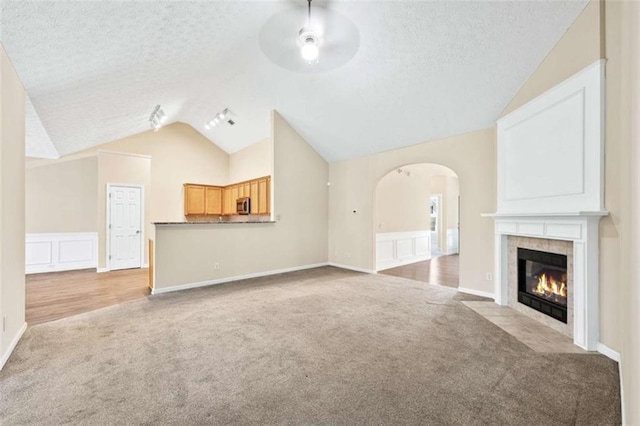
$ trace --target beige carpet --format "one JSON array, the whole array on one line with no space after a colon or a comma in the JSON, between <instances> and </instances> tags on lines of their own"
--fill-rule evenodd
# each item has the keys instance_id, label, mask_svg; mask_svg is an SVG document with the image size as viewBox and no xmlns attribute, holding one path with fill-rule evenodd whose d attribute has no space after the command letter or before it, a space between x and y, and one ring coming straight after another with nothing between
<instances>
[{"instance_id":1,"label":"beige carpet","mask_svg":"<svg viewBox=\"0 0 640 426\"><path fill-rule=\"evenodd\" d=\"M116 424L406 424L612 425L621 423L617 364L598 354L540 354L533 351L459 302L478 298L464 296L452 290L395 277L366 275L328 267L312 270L153 297L29 328L0 376L0 421L1 425Z\"/></svg>"}]
</instances>

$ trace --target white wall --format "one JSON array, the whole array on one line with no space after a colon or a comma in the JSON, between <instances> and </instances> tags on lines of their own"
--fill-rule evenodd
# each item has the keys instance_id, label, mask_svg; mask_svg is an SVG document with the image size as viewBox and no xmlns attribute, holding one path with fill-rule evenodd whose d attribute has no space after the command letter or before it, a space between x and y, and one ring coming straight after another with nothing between
<instances>
[{"instance_id":1,"label":"white wall","mask_svg":"<svg viewBox=\"0 0 640 426\"><path fill-rule=\"evenodd\" d=\"M161 292L196 283L204 284L246 275L327 263L328 165L278 113L274 112L272 117L273 135L273 215L278 222L268 224L156 226L155 255L155 279L154 292Z\"/></svg>"},{"instance_id":2,"label":"white wall","mask_svg":"<svg viewBox=\"0 0 640 426\"><path fill-rule=\"evenodd\" d=\"M4 320L4 331L0 326L0 368L2 368L26 327L25 318L25 164L24 160L25 146L25 90L1 44L0 47L0 256L0 323Z\"/></svg>"}]
</instances>

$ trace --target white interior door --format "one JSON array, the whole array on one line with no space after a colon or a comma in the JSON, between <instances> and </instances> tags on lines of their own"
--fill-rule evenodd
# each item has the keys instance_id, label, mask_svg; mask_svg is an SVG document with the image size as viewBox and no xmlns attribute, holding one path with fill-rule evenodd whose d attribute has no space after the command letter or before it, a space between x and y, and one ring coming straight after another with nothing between
<instances>
[{"instance_id":1,"label":"white interior door","mask_svg":"<svg viewBox=\"0 0 640 426\"><path fill-rule=\"evenodd\" d=\"M109 234L109 262L111 270L134 268L142 267L142 248L141 244L142 234L142 191L141 187L119 186L111 185L109 191L109 222L108 226Z\"/></svg>"}]
</instances>

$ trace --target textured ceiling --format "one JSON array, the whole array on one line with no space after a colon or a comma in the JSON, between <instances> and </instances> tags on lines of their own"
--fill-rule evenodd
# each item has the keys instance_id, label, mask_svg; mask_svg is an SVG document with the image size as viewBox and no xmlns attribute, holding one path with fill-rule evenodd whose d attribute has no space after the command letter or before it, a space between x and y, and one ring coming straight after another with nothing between
<instances>
[{"instance_id":1,"label":"textured ceiling","mask_svg":"<svg viewBox=\"0 0 640 426\"><path fill-rule=\"evenodd\" d=\"M342 67L323 73L296 73L272 64L260 49L259 32L269 18L296 5L304 12L305 1L112 1L2 1L0 38L23 82L44 129L27 129L29 151L52 154L51 147L31 147L51 140L60 156L150 129L147 120L155 105L160 103L171 121L187 122L229 153L269 136L269 111L276 108L329 162L356 157L491 126L506 105L586 5L586 1L392 1L332 1L327 5L351 20L359 30L360 44L357 54ZM236 115L237 126L205 130L204 123L226 106ZM26 126L37 126L37 119L30 118ZM320 0L313 0L314 7L323 5Z\"/></svg>"}]
</instances>

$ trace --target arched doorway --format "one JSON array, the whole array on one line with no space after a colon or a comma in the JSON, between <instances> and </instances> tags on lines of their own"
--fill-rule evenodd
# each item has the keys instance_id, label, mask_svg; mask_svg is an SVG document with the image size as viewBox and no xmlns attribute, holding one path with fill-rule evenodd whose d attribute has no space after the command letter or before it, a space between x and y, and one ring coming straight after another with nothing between
<instances>
[{"instance_id":1,"label":"arched doorway","mask_svg":"<svg viewBox=\"0 0 640 426\"><path fill-rule=\"evenodd\" d=\"M379 180L376 189L374 221L376 237L376 270L380 273L414 279L428 283L453 287L458 287L459 243L459 182L457 174L446 166L430 163L421 163L401 166L389 172Z\"/></svg>"}]
</instances>

